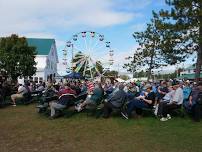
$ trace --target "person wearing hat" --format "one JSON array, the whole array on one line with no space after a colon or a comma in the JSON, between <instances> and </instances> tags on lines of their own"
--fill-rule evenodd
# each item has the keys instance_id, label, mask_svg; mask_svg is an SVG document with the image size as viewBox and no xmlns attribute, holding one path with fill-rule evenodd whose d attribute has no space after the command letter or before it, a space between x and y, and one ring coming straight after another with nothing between
<instances>
[{"instance_id":1,"label":"person wearing hat","mask_svg":"<svg viewBox=\"0 0 202 152\"><path fill-rule=\"evenodd\" d=\"M130 101L129 102L127 106L127 108L125 112L121 112L122 116L126 119L128 119L131 114L133 110L137 110L136 111L137 114L141 114L142 113L142 109L145 108L149 108L153 107L153 105L155 102L155 94L152 90L152 86L149 84L145 85L145 87L146 91L142 97L141 95L137 97Z\"/></svg>"}]
</instances>

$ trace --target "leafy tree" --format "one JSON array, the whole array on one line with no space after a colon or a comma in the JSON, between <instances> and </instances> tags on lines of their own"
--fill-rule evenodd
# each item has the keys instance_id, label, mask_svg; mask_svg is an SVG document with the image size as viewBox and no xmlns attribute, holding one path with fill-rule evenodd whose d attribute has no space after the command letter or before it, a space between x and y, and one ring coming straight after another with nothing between
<instances>
[{"instance_id":1,"label":"leafy tree","mask_svg":"<svg viewBox=\"0 0 202 152\"><path fill-rule=\"evenodd\" d=\"M0 39L0 69L4 69L6 71L8 76L12 78L12 80L18 80L16 79L20 76L26 77L24 76L32 76L35 74L36 70L36 63L34 60L37 53L36 50L36 48L28 46L28 45L27 41L25 37L18 37L18 36L14 34L9 37L5 37Z\"/></svg>"},{"instance_id":2,"label":"leafy tree","mask_svg":"<svg viewBox=\"0 0 202 152\"><path fill-rule=\"evenodd\" d=\"M133 76L133 78L137 77L137 72L140 68L141 59L140 61L141 58L137 55L139 54L135 53L134 53L133 57L130 56L125 59L129 61L129 63L124 64L123 68L127 69L127 71L132 72Z\"/></svg>"},{"instance_id":3,"label":"leafy tree","mask_svg":"<svg viewBox=\"0 0 202 152\"><path fill-rule=\"evenodd\" d=\"M104 77L105 76L118 77L118 71L107 71L104 73Z\"/></svg>"},{"instance_id":4,"label":"leafy tree","mask_svg":"<svg viewBox=\"0 0 202 152\"><path fill-rule=\"evenodd\" d=\"M131 78L127 75L120 75L120 78L124 80L127 80Z\"/></svg>"},{"instance_id":5,"label":"leafy tree","mask_svg":"<svg viewBox=\"0 0 202 152\"><path fill-rule=\"evenodd\" d=\"M137 72L137 77L144 77L148 74L142 70L139 72Z\"/></svg>"},{"instance_id":6,"label":"leafy tree","mask_svg":"<svg viewBox=\"0 0 202 152\"><path fill-rule=\"evenodd\" d=\"M174 79L177 78L177 74L175 71L174 73L166 74L160 74L160 73L154 77L157 77L155 78L161 80L164 79L162 80L168 79L166 80L170 79Z\"/></svg>"},{"instance_id":7,"label":"leafy tree","mask_svg":"<svg viewBox=\"0 0 202 152\"><path fill-rule=\"evenodd\" d=\"M182 62L183 61L193 53L196 52L197 54L197 58L196 75L195 75L197 82L199 81L200 73L202 62L202 1L200 0L165 0L166 4L170 6L171 10L163 10L163 9L158 13L153 13L155 17L159 16L159 21L157 27L161 31L162 35L161 47L163 51L164 55L168 59L166 60L172 64L174 64L178 62L178 61Z\"/></svg>"}]
</instances>

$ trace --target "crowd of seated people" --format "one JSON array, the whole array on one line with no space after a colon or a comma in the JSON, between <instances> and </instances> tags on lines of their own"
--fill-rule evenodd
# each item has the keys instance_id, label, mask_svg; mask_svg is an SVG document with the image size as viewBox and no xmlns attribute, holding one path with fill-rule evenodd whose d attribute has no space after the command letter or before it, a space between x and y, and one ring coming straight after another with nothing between
<instances>
[{"instance_id":1,"label":"crowd of seated people","mask_svg":"<svg viewBox=\"0 0 202 152\"><path fill-rule=\"evenodd\" d=\"M116 81L112 82L96 82L88 80L66 80L65 82L61 82L56 84L50 82L46 83L42 83L37 84L33 83L18 84L18 91L10 96L14 107L16 104L16 100L23 97L28 92L32 93L36 93L41 95L40 102L41 105L47 105L50 109L50 117L54 118L56 114L56 110L59 110L67 108L71 106L75 108L75 111L80 112L87 107L91 106L96 108L98 105L103 104L102 113L103 117L106 118L110 117L110 115L114 110L118 110L125 119L131 118L134 114L138 116L142 114L145 109L148 109L154 112L155 115L162 121L166 121L170 119L173 111L177 109L181 109L184 108L186 112L193 116L194 120L198 121L200 119L201 111L201 100L202 84L201 82L197 85L188 81L173 81L173 80L157 82L140 82L120 83Z\"/></svg>"}]
</instances>

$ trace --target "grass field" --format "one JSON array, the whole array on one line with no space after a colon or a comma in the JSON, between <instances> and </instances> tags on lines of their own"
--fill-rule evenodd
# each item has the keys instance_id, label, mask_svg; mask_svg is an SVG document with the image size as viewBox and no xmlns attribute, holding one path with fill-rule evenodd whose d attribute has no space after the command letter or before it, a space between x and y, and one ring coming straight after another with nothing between
<instances>
[{"instance_id":1,"label":"grass field","mask_svg":"<svg viewBox=\"0 0 202 152\"><path fill-rule=\"evenodd\" d=\"M0 110L0 152L202 152L202 122L198 123L194 123L188 118L174 118L167 122L162 122L151 116L139 119L125 120L120 117L114 117L106 120L102 118L98 119L86 115L86 113L81 113L68 118L61 118L54 120L50 120L44 116L36 113L35 105L32 104L27 106L7 107Z\"/></svg>"}]
</instances>

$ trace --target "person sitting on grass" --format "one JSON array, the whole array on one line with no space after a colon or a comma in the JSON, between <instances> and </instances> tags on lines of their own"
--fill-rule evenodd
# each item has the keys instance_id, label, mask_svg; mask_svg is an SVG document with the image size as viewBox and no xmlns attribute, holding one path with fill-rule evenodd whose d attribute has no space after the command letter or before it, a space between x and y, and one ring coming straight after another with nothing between
<instances>
[{"instance_id":1,"label":"person sitting on grass","mask_svg":"<svg viewBox=\"0 0 202 152\"><path fill-rule=\"evenodd\" d=\"M12 99L13 105L11 106L16 106L16 101L17 99L21 99L25 96L22 96L28 92L28 90L21 84L23 83L19 83L19 85L18 90L16 94L12 94L11 97L11 101Z\"/></svg>"},{"instance_id":2,"label":"person sitting on grass","mask_svg":"<svg viewBox=\"0 0 202 152\"><path fill-rule=\"evenodd\" d=\"M76 91L75 91L71 89L69 84L65 84L65 88L60 90L58 93L59 99L57 101L53 101L49 103L50 107L51 113L50 117L53 118L55 117L55 110L58 109L63 109L70 105L71 101L74 95L75 97L76 95ZM71 95L73 96L68 96L64 97L64 95Z\"/></svg>"},{"instance_id":3,"label":"person sitting on grass","mask_svg":"<svg viewBox=\"0 0 202 152\"><path fill-rule=\"evenodd\" d=\"M171 119L170 113L174 110L180 108L183 102L183 91L181 87L183 86L179 83L181 82L176 82L176 83L173 87L173 88L175 91L175 92L172 99L169 103L165 104L164 105L162 108L162 119L161 117L160 121L166 121L170 119Z\"/></svg>"},{"instance_id":4,"label":"person sitting on grass","mask_svg":"<svg viewBox=\"0 0 202 152\"><path fill-rule=\"evenodd\" d=\"M121 112L122 116L126 119L128 119L131 114L133 110L136 110L136 112L139 116L142 112L142 109L145 108L152 108L155 101L155 94L156 93L152 92L152 86L149 84L145 85L145 87L146 91L143 96L141 95L137 97L130 101L129 102L127 106L127 110L125 112Z\"/></svg>"},{"instance_id":5,"label":"person sitting on grass","mask_svg":"<svg viewBox=\"0 0 202 152\"><path fill-rule=\"evenodd\" d=\"M89 94L85 101L82 103L75 106L75 109L79 112L84 109L85 105L86 107L87 105L96 107L99 103L100 104L101 101L104 94L104 91L102 87L101 83L97 83L95 86L95 87L92 93L89 93Z\"/></svg>"},{"instance_id":6,"label":"person sitting on grass","mask_svg":"<svg viewBox=\"0 0 202 152\"><path fill-rule=\"evenodd\" d=\"M124 90L124 86L123 84L119 84L118 91L114 92L110 98L108 99L107 100L104 104L103 112L103 116L104 118L108 118L113 109L121 109L125 103L127 99L127 95L125 91Z\"/></svg>"}]
</instances>

